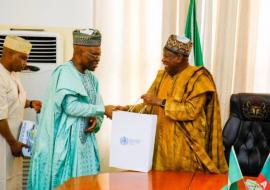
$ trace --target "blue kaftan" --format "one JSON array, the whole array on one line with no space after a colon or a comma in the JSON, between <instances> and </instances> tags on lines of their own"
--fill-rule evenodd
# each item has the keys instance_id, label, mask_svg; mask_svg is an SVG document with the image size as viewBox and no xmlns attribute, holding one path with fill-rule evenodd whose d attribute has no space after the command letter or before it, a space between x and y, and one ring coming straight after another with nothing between
<instances>
[{"instance_id":1,"label":"blue kaftan","mask_svg":"<svg viewBox=\"0 0 270 190\"><path fill-rule=\"evenodd\" d=\"M56 69L52 75L43 104L36 138L31 159L31 163L28 184L28 190L49 190L58 186L70 178L74 177L97 174L100 169L100 163L95 134L99 129L103 120L104 110L104 106L100 96L98 82L92 72L86 71L84 75L77 71L72 62L67 62ZM93 133L85 133L84 131L89 125L89 117L97 117L97 127Z\"/></svg>"}]
</instances>

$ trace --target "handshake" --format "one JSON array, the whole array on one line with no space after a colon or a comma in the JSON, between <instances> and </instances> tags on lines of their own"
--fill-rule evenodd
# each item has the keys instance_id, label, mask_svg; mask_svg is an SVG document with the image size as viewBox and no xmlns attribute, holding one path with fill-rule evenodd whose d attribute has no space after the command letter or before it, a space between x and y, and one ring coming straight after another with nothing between
<instances>
[{"instance_id":1,"label":"handshake","mask_svg":"<svg viewBox=\"0 0 270 190\"><path fill-rule=\"evenodd\" d=\"M130 106L121 106L117 105L119 106L110 105L106 105L105 108L105 114L108 118L112 119L112 112L115 111L128 111L129 107Z\"/></svg>"}]
</instances>

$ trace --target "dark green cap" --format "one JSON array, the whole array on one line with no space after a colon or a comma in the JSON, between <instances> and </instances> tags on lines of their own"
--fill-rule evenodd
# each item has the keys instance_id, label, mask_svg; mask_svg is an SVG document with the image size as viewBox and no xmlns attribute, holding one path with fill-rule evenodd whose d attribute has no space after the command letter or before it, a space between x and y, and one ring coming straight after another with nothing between
<instances>
[{"instance_id":1,"label":"dark green cap","mask_svg":"<svg viewBox=\"0 0 270 190\"><path fill-rule=\"evenodd\" d=\"M101 33L96 29L80 29L82 30L77 29L73 31L73 43L74 45L91 46L100 46L101 44Z\"/></svg>"}]
</instances>

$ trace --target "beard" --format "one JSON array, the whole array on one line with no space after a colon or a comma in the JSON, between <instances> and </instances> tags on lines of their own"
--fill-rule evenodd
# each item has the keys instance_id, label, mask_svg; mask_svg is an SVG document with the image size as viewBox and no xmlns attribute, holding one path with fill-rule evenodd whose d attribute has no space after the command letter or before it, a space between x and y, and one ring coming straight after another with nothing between
<instances>
[{"instance_id":1,"label":"beard","mask_svg":"<svg viewBox=\"0 0 270 190\"><path fill-rule=\"evenodd\" d=\"M177 67L173 67L171 68L165 67L165 71L171 76L173 76L177 74L179 70L179 68Z\"/></svg>"},{"instance_id":2,"label":"beard","mask_svg":"<svg viewBox=\"0 0 270 190\"><path fill-rule=\"evenodd\" d=\"M189 64L187 61L183 61L179 62L179 64L176 64L168 66L165 67L165 71L171 76L173 76L183 71Z\"/></svg>"},{"instance_id":3,"label":"beard","mask_svg":"<svg viewBox=\"0 0 270 190\"><path fill-rule=\"evenodd\" d=\"M98 62L94 61L90 61L86 64L88 65L87 69L91 71L95 71L96 67L97 69Z\"/></svg>"}]
</instances>

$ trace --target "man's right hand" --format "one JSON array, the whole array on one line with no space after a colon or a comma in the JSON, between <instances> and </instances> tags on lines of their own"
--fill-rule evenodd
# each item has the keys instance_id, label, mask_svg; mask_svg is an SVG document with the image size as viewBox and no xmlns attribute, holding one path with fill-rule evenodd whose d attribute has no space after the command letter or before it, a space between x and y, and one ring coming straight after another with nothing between
<instances>
[{"instance_id":1,"label":"man's right hand","mask_svg":"<svg viewBox=\"0 0 270 190\"><path fill-rule=\"evenodd\" d=\"M11 132L8 124L7 119L4 119L0 120L0 135L4 137L6 141L9 145L13 156L17 157L22 156L22 148L24 147L29 148L29 146L20 142L15 139Z\"/></svg>"},{"instance_id":2,"label":"man's right hand","mask_svg":"<svg viewBox=\"0 0 270 190\"><path fill-rule=\"evenodd\" d=\"M25 144L18 141L14 141L14 142L10 144L10 148L13 156L18 157L22 156L22 149L23 147L28 148L29 148L29 146Z\"/></svg>"},{"instance_id":3,"label":"man's right hand","mask_svg":"<svg viewBox=\"0 0 270 190\"><path fill-rule=\"evenodd\" d=\"M117 105L119 106L110 105L106 105L105 108L105 114L108 118L112 119L112 112L115 111L128 111L129 107L127 106L121 106Z\"/></svg>"},{"instance_id":4,"label":"man's right hand","mask_svg":"<svg viewBox=\"0 0 270 190\"><path fill-rule=\"evenodd\" d=\"M112 119L112 112L114 111L115 107L116 106L110 105L106 105L105 108L105 114L108 118Z\"/></svg>"},{"instance_id":5,"label":"man's right hand","mask_svg":"<svg viewBox=\"0 0 270 190\"><path fill-rule=\"evenodd\" d=\"M119 105L114 107L114 111L128 111L129 110L129 106L121 106Z\"/></svg>"}]
</instances>

